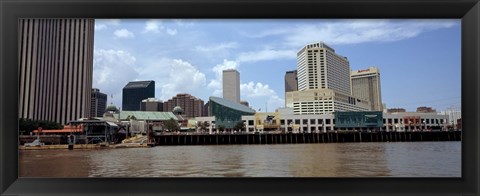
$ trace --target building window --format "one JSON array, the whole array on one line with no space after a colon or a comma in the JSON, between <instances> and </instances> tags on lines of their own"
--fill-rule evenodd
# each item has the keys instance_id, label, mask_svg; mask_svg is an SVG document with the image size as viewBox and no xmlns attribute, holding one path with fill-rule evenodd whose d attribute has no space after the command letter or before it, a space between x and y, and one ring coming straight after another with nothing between
<instances>
[{"instance_id":1,"label":"building window","mask_svg":"<svg viewBox=\"0 0 480 196\"><path fill-rule=\"evenodd\" d=\"M318 119L318 124L323 124L323 119Z\"/></svg>"},{"instance_id":2,"label":"building window","mask_svg":"<svg viewBox=\"0 0 480 196\"><path fill-rule=\"evenodd\" d=\"M249 120L248 123L248 125L252 125L250 126L254 125L254 121L253 120Z\"/></svg>"},{"instance_id":3,"label":"building window","mask_svg":"<svg viewBox=\"0 0 480 196\"><path fill-rule=\"evenodd\" d=\"M313 124L317 124L315 122L315 119L310 119L310 124L315 125Z\"/></svg>"}]
</instances>

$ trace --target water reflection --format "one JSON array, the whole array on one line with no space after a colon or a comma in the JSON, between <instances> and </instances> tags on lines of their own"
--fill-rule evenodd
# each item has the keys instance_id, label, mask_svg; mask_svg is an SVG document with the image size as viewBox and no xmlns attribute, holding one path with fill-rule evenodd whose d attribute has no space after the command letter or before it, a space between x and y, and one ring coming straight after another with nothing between
<instances>
[{"instance_id":1,"label":"water reflection","mask_svg":"<svg viewBox=\"0 0 480 196\"><path fill-rule=\"evenodd\" d=\"M131 149L75 150L36 150L20 151L19 170L19 177L366 177L389 176L426 177L446 176L455 177L460 177L461 155L461 142L420 142L400 143L349 143L315 144L269 145L227 145L205 146L162 146L153 148Z\"/></svg>"}]
</instances>

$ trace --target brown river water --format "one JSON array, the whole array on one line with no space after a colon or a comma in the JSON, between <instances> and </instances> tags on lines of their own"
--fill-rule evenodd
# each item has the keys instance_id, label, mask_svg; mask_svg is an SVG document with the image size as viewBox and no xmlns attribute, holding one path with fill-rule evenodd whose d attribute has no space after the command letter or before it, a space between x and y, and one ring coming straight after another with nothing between
<instances>
[{"instance_id":1,"label":"brown river water","mask_svg":"<svg viewBox=\"0 0 480 196\"><path fill-rule=\"evenodd\" d=\"M19 177L461 177L461 142L396 142L394 143L340 143L306 144L256 145L210 145L188 146L159 146L151 148L96 149L80 150L19 150Z\"/></svg>"}]
</instances>

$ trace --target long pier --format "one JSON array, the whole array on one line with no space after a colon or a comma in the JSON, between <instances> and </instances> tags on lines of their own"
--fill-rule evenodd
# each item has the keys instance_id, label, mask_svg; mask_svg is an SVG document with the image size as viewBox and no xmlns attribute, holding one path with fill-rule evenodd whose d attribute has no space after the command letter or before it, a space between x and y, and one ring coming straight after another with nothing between
<instances>
[{"instance_id":1,"label":"long pier","mask_svg":"<svg viewBox=\"0 0 480 196\"><path fill-rule=\"evenodd\" d=\"M287 133L273 134L269 133L259 134L187 134L178 134L160 135L154 136L155 144L158 145L215 145L238 144L292 144L315 143L333 143L356 142L407 142L430 141L461 141L462 135L461 131L451 131L447 132L358 132L304 133Z\"/></svg>"}]
</instances>

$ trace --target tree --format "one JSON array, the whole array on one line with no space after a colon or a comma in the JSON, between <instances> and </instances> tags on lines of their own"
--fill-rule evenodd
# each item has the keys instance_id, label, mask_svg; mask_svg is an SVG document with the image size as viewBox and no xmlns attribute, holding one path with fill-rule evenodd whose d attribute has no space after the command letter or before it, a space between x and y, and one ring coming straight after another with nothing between
<instances>
[{"instance_id":1,"label":"tree","mask_svg":"<svg viewBox=\"0 0 480 196\"><path fill-rule=\"evenodd\" d=\"M239 123L238 121L234 127L235 130L242 131L245 127L245 123L244 125L243 121L239 121Z\"/></svg>"},{"instance_id":2,"label":"tree","mask_svg":"<svg viewBox=\"0 0 480 196\"><path fill-rule=\"evenodd\" d=\"M132 116L128 115L126 119L127 121L132 120L137 120L137 119L133 114Z\"/></svg>"},{"instance_id":3,"label":"tree","mask_svg":"<svg viewBox=\"0 0 480 196\"><path fill-rule=\"evenodd\" d=\"M169 120L164 123L165 128L170 131L175 132L173 131L178 131L180 128L177 122L177 121L172 118L169 119Z\"/></svg>"},{"instance_id":4,"label":"tree","mask_svg":"<svg viewBox=\"0 0 480 196\"><path fill-rule=\"evenodd\" d=\"M198 121L196 126L199 128L200 128L201 131L205 131L206 129L206 128L205 124L200 121Z\"/></svg>"},{"instance_id":5,"label":"tree","mask_svg":"<svg viewBox=\"0 0 480 196\"><path fill-rule=\"evenodd\" d=\"M20 118L19 121L19 130L20 132L24 132L28 134L33 131L36 130L40 127L41 127L46 130L51 129L59 130L57 129L63 129L63 126L57 122L44 120L35 120Z\"/></svg>"},{"instance_id":6,"label":"tree","mask_svg":"<svg viewBox=\"0 0 480 196\"><path fill-rule=\"evenodd\" d=\"M209 130L210 124L208 121L204 121L201 126L204 131L206 132L207 130L208 128Z\"/></svg>"},{"instance_id":7,"label":"tree","mask_svg":"<svg viewBox=\"0 0 480 196\"><path fill-rule=\"evenodd\" d=\"M208 121L204 121L203 124L203 125L205 128L210 126L210 123Z\"/></svg>"},{"instance_id":8,"label":"tree","mask_svg":"<svg viewBox=\"0 0 480 196\"><path fill-rule=\"evenodd\" d=\"M223 132L225 130L225 126L221 125L220 125L217 127L219 131Z\"/></svg>"}]
</instances>

